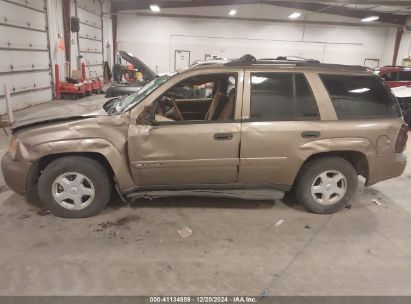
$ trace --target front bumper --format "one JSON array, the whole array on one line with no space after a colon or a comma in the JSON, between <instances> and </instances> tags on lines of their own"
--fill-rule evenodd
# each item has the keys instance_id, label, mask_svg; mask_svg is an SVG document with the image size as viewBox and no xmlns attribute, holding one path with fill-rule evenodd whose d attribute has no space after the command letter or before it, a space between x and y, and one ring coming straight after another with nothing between
<instances>
[{"instance_id":1,"label":"front bumper","mask_svg":"<svg viewBox=\"0 0 411 304\"><path fill-rule=\"evenodd\" d=\"M26 194L29 190L29 179L31 168L33 167L33 163L31 162L19 160L13 160L8 151L3 157L1 161L1 167L4 178L7 185L10 189L18 193L22 194Z\"/></svg>"},{"instance_id":2,"label":"front bumper","mask_svg":"<svg viewBox=\"0 0 411 304\"><path fill-rule=\"evenodd\" d=\"M405 154L401 153L394 153L392 154L382 154L378 155L367 156L369 168L368 177L366 182L366 186L370 186L379 182L385 180L400 176L404 171L407 164L407 158Z\"/></svg>"}]
</instances>

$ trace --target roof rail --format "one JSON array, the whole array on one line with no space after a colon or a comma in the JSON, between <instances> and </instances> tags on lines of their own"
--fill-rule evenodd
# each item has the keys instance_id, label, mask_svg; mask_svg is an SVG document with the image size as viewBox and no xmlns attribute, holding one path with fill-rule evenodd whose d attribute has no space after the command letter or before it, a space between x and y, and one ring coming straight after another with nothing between
<instances>
[{"instance_id":1,"label":"roof rail","mask_svg":"<svg viewBox=\"0 0 411 304\"><path fill-rule=\"evenodd\" d=\"M256 59L253 55L247 54L238 59L233 59L223 64L229 66L241 66L264 65L291 65L301 67L314 67L319 68L340 69L360 71L367 71L367 67L356 65L330 64L326 64L314 59L308 59L296 56L280 56L276 58L270 58ZM295 57L299 59L287 59Z\"/></svg>"},{"instance_id":2,"label":"roof rail","mask_svg":"<svg viewBox=\"0 0 411 304\"><path fill-rule=\"evenodd\" d=\"M291 61L300 61L311 62L315 62L320 63L320 61L314 59L306 58L298 56L279 56L275 58L265 58L257 59L262 61L273 60L279 60L286 61L284 60ZM296 59L293 59L294 58Z\"/></svg>"},{"instance_id":3,"label":"roof rail","mask_svg":"<svg viewBox=\"0 0 411 304\"><path fill-rule=\"evenodd\" d=\"M386 65L382 67L385 68L391 68L389 67L398 68L409 68L409 66L395 65Z\"/></svg>"}]
</instances>

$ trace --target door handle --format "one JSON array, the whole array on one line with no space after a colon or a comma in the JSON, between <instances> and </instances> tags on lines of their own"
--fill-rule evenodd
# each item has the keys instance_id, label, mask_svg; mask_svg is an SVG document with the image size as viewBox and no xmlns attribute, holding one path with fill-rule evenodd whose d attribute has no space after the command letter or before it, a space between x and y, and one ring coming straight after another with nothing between
<instances>
[{"instance_id":1,"label":"door handle","mask_svg":"<svg viewBox=\"0 0 411 304\"><path fill-rule=\"evenodd\" d=\"M218 133L214 134L214 139L217 140L231 140L233 138L233 134L231 133Z\"/></svg>"},{"instance_id":2,"label":"door handle","mask_svg":"<svg viewBox=\"0 0 411 304\"><path fill-rule=\"evenodd\" d=\"M301 133L301 137L306 138L319 138L321 134L321 133L317 131L305 131Z\"/></svg>"}]
</instances>

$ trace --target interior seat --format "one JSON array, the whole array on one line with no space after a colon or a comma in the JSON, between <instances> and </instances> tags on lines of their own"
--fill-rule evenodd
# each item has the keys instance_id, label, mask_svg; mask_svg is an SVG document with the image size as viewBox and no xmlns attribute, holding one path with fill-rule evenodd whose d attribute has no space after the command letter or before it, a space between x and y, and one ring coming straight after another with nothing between
<instances>
[{"instance_id":1,"label":"interior seat","mask_svg":"<svg viewBox=\"0 0 411 304\"><path fill-rule=\"evenodd\" d=\"M220 92L216 92L208 109L205 116L205 120L212 120L220 103L223 94Z\"/></svg>"},{"instance_id":2,"label":"interior seat","mask_svg":"<svg viewBox=\"0 0 411 304\"><path fill-rule=\"evenodd\" d=\"M228 97L228 101L221 112L218 117L218 120L226 120L233 119L234 117L234 111L236 99L236 89L234 88L230 90Z\"/></svg>"}]
</instances>

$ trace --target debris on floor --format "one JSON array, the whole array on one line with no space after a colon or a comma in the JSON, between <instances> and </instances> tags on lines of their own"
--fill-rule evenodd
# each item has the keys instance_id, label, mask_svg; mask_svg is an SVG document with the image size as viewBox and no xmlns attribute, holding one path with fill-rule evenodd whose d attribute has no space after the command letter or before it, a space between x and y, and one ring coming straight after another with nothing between
<instances>
[{"instance_id":1,"label":"debris on floor","mask_svg":"<svg viewBox=\"0 0 411 304\"><path fill-rule=\"evenodd\" d=\"M41 216L43 216L47 215L51 213L50 210L45 209L41 209L37 211L37 214Z\"/></svg>"},{"instance_id":2,"label":"debris on floor","mask_svg":"<svg viewBox=\"0 0 411 304\"><path fill-rule=\"evenodd\" d=\"M344 207L347 209L351 209L352 205L350 204L348 204Z\"/></svg>"},{"instance_id":3,"label":"debris on floor","mask_svg":"<svg viewBox=\"0 0 411 304\"><path fill-rule=\"evenodd\" d=\"M28 213L24 213L21 217L20 215L20 219L26 219L30 217L30 214Z\"/></svg>"},{"instance_id":4,"label":"debris on floor","mask_svg":"<svg viewBox=\"0 0 411 304\"><path fill-rule=\"evenodd\" d=\"M380 206L384 205L382 203L375 199L370 200L377 205Z\"/></svg>"},{"instance_id":5,"label":"debris on floor","mask_svg":"<svg viewBox=\"0 0 411 304\"><path fill-rule=\"evenodd\" d=\"M311 227L308 223L307 226L306 224L304 228L307 229L311 229Z\"/></svg>"},{"instance_id":6,"label":"debris on floor","mask_svg":"<svg viewBox=\"0 0 411 304\"><path fill-rule=\"evenodd\" d=\"M132 222L134 222L140 220L140 217L137 215L130 215L132 216L128 216L120 218L114 221L108 221L98 224L98 225L101 229L105 229L113 227L116 228L128 228L128 226L127 225Z\"/></svg>"},{"instance_id":7,"label":"debris on floor","mask_svg":"<svg viewBox=\"0 0 411 304\"><path fill-rule=\"evenodd\" d=\"M183 239L187 238L192 236L192 230L187 226L183 226L185 227L181 227L183 228L177 231Z\"/></svg>"},{"instance_id":8,"label":"debris on floor","mask_svg":"<svg viewBox=\"0 0 411 304\"><path fill-rule=\"evenodd\" d=\"M282 224L283 224L284 220L280 219L282 220L278 220L275 224L275 225L273 226L278 227Z\"/></svg>"}]
</instances>

